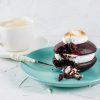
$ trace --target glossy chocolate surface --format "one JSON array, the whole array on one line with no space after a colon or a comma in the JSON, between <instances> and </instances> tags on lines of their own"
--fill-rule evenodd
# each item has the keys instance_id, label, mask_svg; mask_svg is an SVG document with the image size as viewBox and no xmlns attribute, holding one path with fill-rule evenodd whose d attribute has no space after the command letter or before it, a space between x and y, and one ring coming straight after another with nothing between
<instances>
[{"instance_id":1,"label":"glossy chocolate surface","mask_svg":"<svg viewBox=\"0 0 100 100\"><path fill-rule=\"evenodd\" d=\"M54 52L60 54L64 53L73 54L74 50L76 53L78 53L78 55L85 55L90 54L96 52L96 47L91 41L87 41L87 42L80 44L72 45L70 50L69 45L70 44L66 44L62 42L58 43L54 48ZM74 48L73 49L73 47L74 47ZM71 51L71 49L72 49L72 50ZM73 51L73 52L72 53L72 51ZM76 51L77 51L78 52L76 52Z\"/></svg>"}]
</instances>

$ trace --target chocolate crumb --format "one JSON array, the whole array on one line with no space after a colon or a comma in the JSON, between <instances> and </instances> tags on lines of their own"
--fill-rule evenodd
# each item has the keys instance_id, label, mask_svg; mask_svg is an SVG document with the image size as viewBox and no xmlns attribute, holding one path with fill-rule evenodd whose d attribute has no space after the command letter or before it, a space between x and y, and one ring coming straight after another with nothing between
<instances>
[{"instance_id":1,"label":"chocolate crumb","mask_svg":"<svg viewBox=\"0 0 100 100\"><path fill-rule=\"evenodd\" d=\"M66 66L65 67L64 66L61 74L59 74L58 80L60 81L64 78L68 79L73 78L77 78L75 79L80 80L82 77L78 72L77 68L74 67L74 69L72 66ZM69 70L68 72L65 71L68 70ZM68 68L69 67L70 69L70 70Z\"/></svg>"},{"instance_id":2,"label":"chocolate crumb","mask_svg":"<svg viewBox=\"0 0 100 100\"><path fill-rule=\"evenodd\" d=\"M64 74L62 73L63 74L59 74L58 81L60 81L64 78Z\"/></svg>"}]
</instances>

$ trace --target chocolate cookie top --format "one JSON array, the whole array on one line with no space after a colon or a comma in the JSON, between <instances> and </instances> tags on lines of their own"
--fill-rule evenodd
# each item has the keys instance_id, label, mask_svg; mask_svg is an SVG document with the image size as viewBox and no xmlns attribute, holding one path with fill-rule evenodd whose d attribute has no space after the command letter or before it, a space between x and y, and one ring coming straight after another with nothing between
<instances>
[{"instance_id":1,"label":"chocolate cookie top","mask_svg":"<svg viewBox=\"0 0 100 100\"><path fill-rule=\"evenodd\" d=\"M96 52L96 47L91 41L87 41L87 42L81 44L77 44L75 45L76 49L75 47L76 51L78 51L78 55L85 55L90 54ZM66 53L71 54L68 44L66 44L61 41L61 42L56 45L55 44L54 51L56 53L60 53L58 54Z\"/></svg>"}]
</instances>

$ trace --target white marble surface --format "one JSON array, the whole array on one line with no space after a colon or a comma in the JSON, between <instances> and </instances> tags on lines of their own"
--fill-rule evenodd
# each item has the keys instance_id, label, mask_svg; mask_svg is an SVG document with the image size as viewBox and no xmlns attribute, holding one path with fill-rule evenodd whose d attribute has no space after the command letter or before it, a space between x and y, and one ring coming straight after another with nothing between
<instances>
[{"instance_id":1,"label":"white marble surface","mask_svg":"<svg viewBox=\"0 0 100 100\"><path fill-rule=\"evenodd\" d=\"M35 24L33 33L36 34L40 35L41 34L45 36L49 41L49 45L53 45L57 42L60 41L61 37L67 30L75 28L80 28L85 29L88 33L90 40L94 42L99 48L100 46L100 18L100 1L98 0L0 0L0 18L1 20L5 18L17 16L27 16L32 18L35 20L34 24ZM67 88L63 89L45 86L35 81L30 78L27 78L27 75L21 70L18 62L12 61L8 59L1 59L0 57L0 100L22 100L26 100L41 99L58 99L58 100L62 99L66 99L75 100L75 99L80 100L100 100L100 86L99 84L92 87L78 88L73 88L71 89ZM25 80L24 82L22 81Z\"/></svg>"}]
</instances>

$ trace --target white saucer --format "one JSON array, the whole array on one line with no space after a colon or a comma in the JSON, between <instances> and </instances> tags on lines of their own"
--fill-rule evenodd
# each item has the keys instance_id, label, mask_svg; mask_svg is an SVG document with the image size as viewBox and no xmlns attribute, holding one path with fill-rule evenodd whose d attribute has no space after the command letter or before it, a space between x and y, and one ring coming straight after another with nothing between
<instances>
[{"instance_id":1,"label":"white saucer","mask_svg":"<svg viewBox=\"0 0 100 100\"><path fill-rule=\"evenodd\" d=\"M0 54L12 53L21 55L25 55L31 52L41 48L49 46L48 45L48 41L45 37L41 36L36 36L38 37L35 37L32 44L29 49L25 50L26 51L16 52L10 52L6 51L4 47L0 46Z\"/></svg>"}]
</instances>

